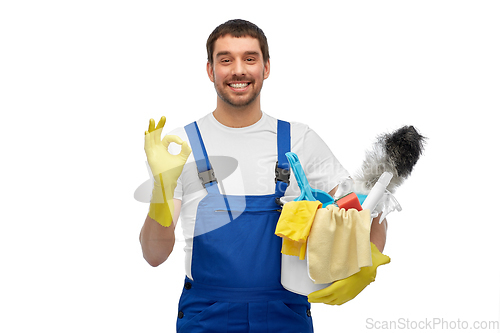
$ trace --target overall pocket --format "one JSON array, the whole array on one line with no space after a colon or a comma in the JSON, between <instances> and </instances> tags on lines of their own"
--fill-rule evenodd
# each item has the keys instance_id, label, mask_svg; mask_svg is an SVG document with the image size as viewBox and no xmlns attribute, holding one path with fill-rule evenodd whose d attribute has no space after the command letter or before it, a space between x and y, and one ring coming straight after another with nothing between
<instances>
[{"instance_id":1,"label":"overall pocket","mask_svg":"<svg viewBox=\"0 0 500 333\"><path fill-rule=\"evenodd\" d=\"M268 315L269 325L269 330L274 332L305 333L312 333L313 330L311 314L309 305L304 304L286 303L280 300L269 302L269 311Z\"/></svg>"},{"instance_id":2,"label":"overall pocket","mask_svg":"<svg viewBox=\"0 0 500 333\"><path fill-rule=\"evenodd\" d=\"M177 333L217 333L226 332L227 328L228 312L228 303L218 302L196 297L196 299L192 299L187 302L181 302L179 309L177 323Z\"/></svg>"}]
</instances>

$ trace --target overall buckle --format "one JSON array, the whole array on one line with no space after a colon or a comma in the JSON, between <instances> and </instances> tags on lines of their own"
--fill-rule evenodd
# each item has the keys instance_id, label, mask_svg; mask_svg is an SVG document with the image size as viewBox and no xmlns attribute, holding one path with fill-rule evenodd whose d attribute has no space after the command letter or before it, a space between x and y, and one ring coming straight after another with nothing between
<instances>
[{"instance_id":1,"label":"overall buckle","mask_svg":"<svg viewBox=\"0 0 500 333\"><path fill-rule=\"evenodd\" d=\"M199 172L198 175L203 185L204 186L209 183L216 182L214 183L218 183L218 182L215 176L213 169L209 169L209 170L203 172Z\"/></svg>"},{"instance_id":2,"label":"overall buckle","mask_svg":"<svg viewBox=\"0 0 500 333\"><path fill-rule=\"evenodd\" d=\"M275 173L275 183L277 183L277 181L280 181L287 184L288 186L290 183L290 169L279 168L278 166L278 162L276 162Z\"/></svg>"}]
</instances>

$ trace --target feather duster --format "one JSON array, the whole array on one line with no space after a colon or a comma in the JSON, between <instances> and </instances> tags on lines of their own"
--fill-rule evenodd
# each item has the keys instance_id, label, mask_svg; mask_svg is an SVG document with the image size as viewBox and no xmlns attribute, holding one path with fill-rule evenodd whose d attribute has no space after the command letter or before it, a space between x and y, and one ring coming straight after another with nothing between
<instances>
[{"instance_id":1,"label":"feather duster","mask_svg":"<svg viewBox=\"0 0 500 333\"><path fill-rule=\"evenodd\" d=\"M368 193L377 181L384 171L391 172L393 177L387 189L392 193L407 179L423 152L426 138L420 134L413 126L404 126L391 133L380 135L377 139L371 151L367 151L360 170L354 177L356 190L360 193Z\"/></svg>"}]
</instances>

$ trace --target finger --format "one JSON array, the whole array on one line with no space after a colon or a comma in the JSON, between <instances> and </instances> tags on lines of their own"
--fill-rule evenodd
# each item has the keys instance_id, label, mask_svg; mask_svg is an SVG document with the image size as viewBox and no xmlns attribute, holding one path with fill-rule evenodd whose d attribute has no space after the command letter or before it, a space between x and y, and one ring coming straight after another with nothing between
<instances>
[{"instance_id":1,"label":"finger","mask_svg":"<svg viewBox=\"0 0 500 333\"><path fill-rule=\"evenodd\" d=\"M316 298L308 298L308 302L311 303L322 303Z\"/></svg>"},{"instance_id":2,"label":"finger","mask_svg":"<svg viewBox=\"0 0 500 333\"><path fill-rule=\"evenodd\" d=\"M149 126L148 131L150 135L150 144L152 148L156 143L155 140L155 129L156 131L155 125L155 121L152 117L149 121Z\"/></svg>"},{"instance_id":3,"label":"finger","mask_svg":"<svg viewBox=\"0 0 500 333\"><path fill-rule=\"evenodd\" d=\"M336 291L336 285L333 284L327 287L311 293L308 296L309 298L316 299L325 297L332 294Z\"/></svg>"},{"instance_id":4,"label":"finger","mask_svg":"<svg viewBox=\"0 0 500 333\"><path fill-rule=\"evenodd\" d=\"M332 301L324 304L333 305L341 305L345 303L346 302L348 301L343 302L336 298L337 299L335 299Z\"/></svg>"},{"instance_id":5,"label":"finger","mask_svg":"<svg viewBox=\"0 0 500 333\"><path fill-rule=\"evenodd\" d=\"M163 128L166 122L166 117L164 116L162 116L156 128L157 129Z\"/></svg>"},{"instance_id":6,"label":"finger","mask_svg":"<svg viewBox=\"0 0 500 333\"><path fill-rule=\"evenodd\" d=\"M308 298L308 302L311 303L321 303L330 304L328 303L332 302L336 301L336 297L326 297L322 298Z\"/></svg>"},{"instance_id":7,"label":"finger","mask_svg":"<svg viewBox=\"0 0 500 333\"><path fill-rule=\"evenodd\" d=\"M160 144L161 140L161 135L164 123L165 123L165 120L163 116L158 123L158 124L154 130L153 135L154 145L156 145ZM163 126L162 123L162 119L163 121ZM154 121L153 124L154 126Z\"/></svg>"},{"instance_id":8,"label":"finger","mask_svg":"<svg viewBox=\"0 0 500 333\"><path fill-rule=\"evenodd\" d=\"M168 148L168 147L170 144L171 143L175 143L179 145L182 145L184 141L178 136L176 135L166 135L162 140L163 145Z\"/></svg>"},{"instance_id":9,"label":"finger","mask_svg":"<svg viewBox=\"0 0 500 333\"><path fill-rule=\"evenodd\" d=\"M383 258L382 263L381 261L380 265L384 265L389 263L391 262L391 258L387 256L382 254Z\"/></svg>"},{"instance_id":10,"label":"finger","mask_svg":"<svg viewBox=\"0 0 500 333\"><path fill-rule=\"evenodd\" d=\"M181 150L179 154L177 155L180 157L185 161L186 161L192 151L187 142L182 140L179 136L175 135L167 135L162 139L162 143L168 150L168 146L172 143L175 143L179 145L181 145Z\"/></svg>"},{"instance_id":11,"label":"finger","mask_svg":"<svg viewBox=\"0 0 500 333\"><path fill-rule=\"evenodd\" d=\"M181 151L179 155L185 160L187 160L187 159L191 153L192 149L191 149L186 141L182 142Z\"/></svg>"},{"instance_id":12,"label":"finger","mask_svg":"<svg viewBox=\"0 0 500 333\"><path fill-rule=\"evenodd\" d=\"M334 294L332 294L324 297L316 298L314 298L308 297L308 301L311 303L323 303L328 304L336 301L338 297Z\"/></svg>"},{"instance_id":13,"label":"finger","mask_svg":"<svg viewBox=\"0 0 500 333\"><path fill-rule=\"evenodd\" d=\"M353 299L336 299L332 301L326 304L330 305L337 305L339 306Z\"/></svg>"},{"instance_id":14,"label":"finger","mask_svg":"<svg viewBox=\"0 0 500 333\"><path fill-rule=\"evenodd\" d=\"M151 148L152 143L151 142L151 136L149 132L147 131L145 131L145 143L144 148L146 151Z\"/></svg>"},{"instance_id":15,"label":"finger","mask_svg":"<svg viewBox=\"0 0 500 333\"><path fill-rule=\"evenodd\" d=\"M149 133L152 133L155 129L155 121L152 117L149 121L149 125L148 129Z\"/></svg>"},{"instance_id":16,"label":"finger","mask_svg":"<svg viewBox=\"0 0 500 333\"><path fill-rule=\"evenodd\" d=\"M159 144L161 140L161 136L162 130L165 124L166 120L165 116L162 116L159 121L156 127L154 127L154 120L152 124L153 126L153 141L155 145Z\"/></svg>"}]
</instances>

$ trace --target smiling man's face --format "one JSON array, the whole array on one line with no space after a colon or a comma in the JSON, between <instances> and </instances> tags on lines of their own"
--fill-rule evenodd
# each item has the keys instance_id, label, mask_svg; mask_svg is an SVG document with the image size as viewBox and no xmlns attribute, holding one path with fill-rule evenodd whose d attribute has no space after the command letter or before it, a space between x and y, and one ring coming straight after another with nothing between
<instances>
[{"instance_id":1,"label":"smiling man's face","mask_svg":"<svg viewBox=\"0 0 500 333\"><path fill-rule=\"evenodd\" d=\"M260 48L259 41L255 38L247 36L237 38L228 34L216 40L214 50L213 65L207 63L207 71L210 79L214 84L218 97L224 102L233 107L239 108L248 106L258 99L263 85L263 81L269 76L270 66L269 61L264 63L263 56Z\"/></svg>"}]
</instances>

